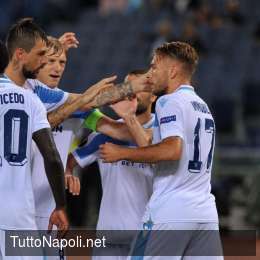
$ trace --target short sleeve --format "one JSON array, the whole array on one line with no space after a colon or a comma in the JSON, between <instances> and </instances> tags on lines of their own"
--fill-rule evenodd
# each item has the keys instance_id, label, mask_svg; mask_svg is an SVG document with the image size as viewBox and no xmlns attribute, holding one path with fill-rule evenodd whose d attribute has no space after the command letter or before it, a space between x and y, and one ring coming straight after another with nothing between
<instances>
[{"instance_id":1,"label":"short sleeve","mask_svg":"<svg viewBox=\"0 0 260 260\"><path fill-rule=\"evenodd\" d=\"M44 84L37 80L32 80L34 81L30 81L30 83L34 93L36 94L44 105L47 111L49 112L56 109L62 105L66 102L69 96L69 93L57 88L53 89L50 88Z\"/></svg>"},{"instance_id":2,"label":"short sleeve","mask_svg":"<svg viewBox=\"0 0 260 260\"><path fill-rule=\"evenodd\" d=\"M182 108L179 102L175 100L170 97L161 97L157 102L156 107L156 111L157 123L159 126L160 133L161 139L164 139L168 137L178 136L184 139L184 122Z\"/></svg>"},{"instance_id":3,"label":"short sleeve","mask_svg":"<svg viewBox=\"0 0 260 260\"><path fill-rule=\"evenodd\" d=\"M103 143L103 139L101 134L95 133L93 133L89 135L87 143L86 142L83 146L79 147L72 152L73 155L78 164L83 168L87 166L96 161L99 157L98 155L99 145Z\"/></svg>"},{"instance_id":4,"label":"short sleeve","mask_svg":"<svg viewBox=\"0 0 260 260\"><path fill-rule=\"evenodd\" d=\"M32 113L32 133L36 132L41 129L46 128L50 128L50 125L47 119L47 113L45 108L41 102L38 98L32 95L32 100L31 105L32 105L31 109Z\"/></svg>"},{"instance_id":5,"label":"short sleeve","mask_svg":"<svg viewBox=\"0 0 260 260\"><path fill-rule=\"evenodd\" d=\"M105 144L106 142L110 142L119 145L129 145L129 143L117 140L114 139L108 136L98 133L93 133L89 135L87 143L73 151L72 153L75 159L82 168L88 165L89 165L100 158L99 155L99 147L101 144Z\"/></svg>"}]
</instances>

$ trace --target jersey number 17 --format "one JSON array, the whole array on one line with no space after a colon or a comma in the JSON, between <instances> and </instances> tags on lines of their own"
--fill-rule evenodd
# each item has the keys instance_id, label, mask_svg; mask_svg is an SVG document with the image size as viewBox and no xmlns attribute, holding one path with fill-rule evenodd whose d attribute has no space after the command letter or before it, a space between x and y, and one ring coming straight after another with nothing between
<instances>
[{"instance_id":1,"label":"jersey number 17","mask_svg":"<svg viewBox=\"0 0 260 260\"><path fill-rule=\"evenodd\" d=\"M193 159L189 161L188 168L189 171L193 173L200 173L202 166L202 161L200 161L200 134L202 130L201 127L201 118L198 118L198 120L194 130L194 152ZM215 135L215 125L213 120L211 119L206 118L205 121L205 132L212 135L211 141L209 149L209 152L207 158L207 163L206 167L207 171L209 170L212 162L212 158L214 145Z\"/></svg>"}]
</instances>

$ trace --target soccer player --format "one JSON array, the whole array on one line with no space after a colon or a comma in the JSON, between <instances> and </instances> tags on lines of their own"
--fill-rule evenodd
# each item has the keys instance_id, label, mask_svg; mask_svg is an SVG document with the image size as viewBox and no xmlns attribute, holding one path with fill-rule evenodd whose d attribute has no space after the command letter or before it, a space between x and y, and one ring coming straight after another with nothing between
<instances>
[{"instance_id":1,"label":"soccer player","mask_svg":"<svg viewBox=\"0 0 260 260\"><path fill-rule=\"evenodd\" d=\"M73 168L77 165L84 167L96 161L98 162L101 175L102 187L103 192L97 226L97 230L129 230L136 230L141 228L141 218L144 212L145 206L150 197L152 189L152 165L140 163L133 163L123 160L116 163L106 164L100 158L98 151L100 144L110 141L124 145L134 147L135 145L128 142L120 142L105 135L94 132L88 138L88 142L84 145L76 150L70 155L67 166L66 174L72 174ZM122 101L117 104L113 105L114 110L124 119L119 121L128 125L129 132L131 132L137 137L139 144L142 140L142 145L149 145L149 137L142 127L149 129L152 127L154 120L154 115L150 113L152 104L155 100L155 96L150 93L142 92L137 94L137 100L129 101ZM93 253L92 259L126 259L130 249L130 244L134 238L131 233L127 234L119 238L115 236L109 239L109 246L102 252L107 256L100 256L101 252L98 250ZM128 81L143 74L143 71L136 71L127 76ZM127 122L137 120L138 127L133 124L128 124ZM137 110L133 103L137 102Z\"/></svg>"},{"instance_id":2,"label":"soccer player","mask_svg":"<svg viewBox=\"0 0 260 260\"><path fill-rule=\"evenodd\" d=\"M153 187L153 193L148 204L143 218L144 228L149 231L144 234L139 234L132 252L133 255L143 255L145 259L162 259L161 255L167 254L172 256L168 259L188 259L192 255L221 255L221 249L218 231L218 216L214 197L211 193L211 173L215 139L215 126L213 117L207 105L196 93L190 82L198 62L198 55L192 46L183 42L172 42L164 44L156 49L151 65L150 74L150 83L154 93L164 92L163 96L156 101L156 118L153 133L153 145L145 147L133 148L128 148L108 143L100 146L100 157L109 163L121 160L126 160L134 162L156 163ZM162 230L189 230L188 234L184 232L150 232ZM206 257L206 259L224 259L220 256ZM198 257L193 259L202 259Z\"/></svg>"},{"instance_id":3,"label":"soccer player","mask_svg":"<svg viewBox=\"0 0 260 260\"><path fill-rule=\"evenodd\" d=\"M7 46L9 54L9 63L5 71L5 75L19 86L22 86L31 90L48 106L49 113L48 114L48 120L53 128L62 122L74 112L78 110L86 110L115 102L131 96L136 93L142 91L149 91L147 82L144 77L130 83L125 83L114 85L115 76L103 79L80 95L47 89L37 81L30 80L26 82L26 79L35 79L40 70L47 62L46 54L47 50L47 45L46 36L42 29L29 18L24 18L12 26L8 32L7 41Z\"/></svg>"},{"instance_id":4,"label":"soccer player","mask_svg":"<svg viewBox=\"0 0 260 260\"><path fill-rule=\"evenodd\" d=\"M36 230L34 200L32 188L31 171L31 151L32 139L34 140L43 156L47 175L56 203L55 208L50 216L48 229L52 229L53 224L57 226L59 230L65 232L68 228L68 222L65 211L64 174L63 176L64 169L54 142L51 132L50 126L47 120L45 108L35 95L18 87L10 80L3 75L4 69L8 62L8 57L6 48L2 42L0 42L0 139L2 140L0 148L0 205L1 209L0 218L0 259L6 259L5 252L5 230ZM18 257L13 256L12 259L33 259L33 257Z\"/></svg>"},{"instance_id":5,"label":"soccer player","mask_svg":"<svg viewBox=\"0 0 260 260\"><path fill-rule=\"evenodd\" d=\"M53 196L48 181L46 177L43 159L39 150L35 147L33 155L32 172L32 180L35 199L36 217L37 228L40 230L45 230L48 226L48 217L55 205ZM65 48L58 39L52 37L48 37L47 64L38 72L37 78L39 81L52 89L57 89L60 80L63 74L67 60ZM81 120L76 118L72 118L66 120L56 128L54 128L52 133L64 167L66 166L67 158L72 141L74 138L74 133L81 127ZM78 195L80 190L80 185L79 180L77 177L70 175L66 175L65 183L72 194Z\"/></svg>"}]
</instances>

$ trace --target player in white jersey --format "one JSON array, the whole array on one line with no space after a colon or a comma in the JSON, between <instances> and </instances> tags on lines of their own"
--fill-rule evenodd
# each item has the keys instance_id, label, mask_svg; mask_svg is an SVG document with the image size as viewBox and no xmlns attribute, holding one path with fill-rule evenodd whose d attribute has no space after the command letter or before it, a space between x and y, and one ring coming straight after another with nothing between
<instances>
[{"instance_id":1,"label":"player in white jersey","mask_svg":"<svg viewBox=\"0 0 260 260\"><path fill-rule=\"evenodd\" d=\"M32 172L32 176L33 188L35 197L36 217L37 228L40 230L45 230L48 225L48 217L54 206L54 199L48 181L46 177L43 159L38 149L36 147L33 155ZM46 65L40 70L37 76L38 81L37 83L39 87L44 84L50 88L56 90L60 93L64 93L57 88L57 87L65 69L66 61L66 54L65 49L59 41L59 40L52 37L48 37L49 43L49 48L47 53L48 61ZM64 167L66 167L68 153L75 135L74 134L80 127L82 123L81 119L71 118L61 124L53 129L54 140L61 157ZM79 179L76 177L71 175L66 177L65 181L68 185L68 188L72 194L79 195L80 187ZM65 98L61 98L61 102L57 99L58 103L47 103L46 107L48 111L52 110L54 106L57 107L64 103ZM29 80L31 85L33 80ZM49 259L53 257L48 257Z\"/></svg>"},{"instance_id":2,"label":"player in white jersey","mask_svg":"<svg viewBox=\"0 0 260 260\"><path fill-rule=\"evenodd\" d=\"M152 165L140 163L131 163L125 160L109 164L105 163L100 159L98 151L100 145L106 142L112 142L126 146L135 147L135 143L124 142L113 139L103 134L94 132L88 136L88 142L84 145L76 149L69 158L66 173L72 175L73 168L77 165L83 168L97 160L99 166L103 193L98 217L97 230L129 230L138 230L141 226L141 219L144 212L145 206L150 197L152 189ZM133 132L137 139L143 138L143 140L137 140L137 143L144 142L140 145L148 145L149 136L140 125L142 124L145 129L149 129L153 126L154 120L154 115L150 113L152 104L155 100L155 96L150 93L138 93L137 96L138 103L137 110L131 108L131 103L136 101L123 101L117 104L113 105L114 110L125 120L118 120L122 123L128 121L132 118L137 121L140 127L135 127L134 124L129 124L129 131ZM130 245L134 237L133 233L120 234L120 238L116 236L109 238L109 246L102 253L98 250L93 253L92 259L126 259L130 249ZM146 72L139 70L130 73L127 77L127 81ZM99 255L103 253L105 256Z\"/></svg>"},{"instance_id":3,"label":"player in white jersey","mask_svg":"<svg viewBox=\"0 0 260 260\"><path fill-rule=\"evenodd\" d=\"M0 204L1 208L0 219L0 259L11 259L5 255L5 230L36 230L34 200L31 179L31 152L32 138L36 143L44 158L47 175L52 188L56 203L55 208L51 214L49 222L49 228L51 229L53 224L57 225L58 229L65 231L68 227L68 221L64 210L65 204L64 182L63 175L63 166L53 140L49 124L46 115L46 111L39 99L29 92L17 87L12 81L3 76L3 70L6 64L5 60L7 52L4 45L0 41L0 133L0 137L3 141L0 147ZM12 256L12 259L35 259L28 257Z\"/></svg>"},{"instance_id":4,"label":"player in white jersey","mask_svg":"<svg viewBox=\"0 0 260 260\"><path fill-rule=\"evenodd\" d=\"M43 41L39 35L30 32L31 26L36 24L29 17L21 20L10 28L6 42L10 60L8 65L5 71L5 75L17 85L20 86L31 89L35 94L39 96L42 102L49 105L53 111L48 113L48 120L52 128L56 126L67 118L74 112L80 110L86 111L103 105L112 103L133 95L135 93L145 90L147 91L148 86L146 80L141 78L136 81L114 85L115 76L101 80L96 84L86 90L83 94L65 93L60 90L53 90L42 87L42 84L35 80L30 80L26 83L26 79L35 79L40 70L47 62L46 54L48 47L45 41ZM53 109L57 107L52 105L60 101L66 99L64 105L54 110Z\"/></svg>"},{"instance_id":5,"label":"player in white jersey","mask_svg":"<svg viewBox=\"0 0 260 260\"><path fill-rule=\"evenodd\" d=\"M100 154L105 161L112 162L120 160L129 160L135 162L157 163L155 173L152 196L147 206L143 220L144 228L151 231L139 235L132 252L134 260L136 255L141 255L146 259L163 259L162 255L168 255L168 259L218 259L222 259L218 230L218 217L214 197L211 193L211 173L214 148L215 127L213 118L207 105L196 93L191 85L191 79L198 61L198 56L196 52L189 44L181 42L164 43L156 51L151 64L150 77L151 87L155 93L163 91L165 95L158 99L156 106L156 121L153 140L154 145L140 148L125 148L112 144L101 145ZM189 230L188 233L182 232L157 232L161 230Z\"/></svg>"}]
</instances>

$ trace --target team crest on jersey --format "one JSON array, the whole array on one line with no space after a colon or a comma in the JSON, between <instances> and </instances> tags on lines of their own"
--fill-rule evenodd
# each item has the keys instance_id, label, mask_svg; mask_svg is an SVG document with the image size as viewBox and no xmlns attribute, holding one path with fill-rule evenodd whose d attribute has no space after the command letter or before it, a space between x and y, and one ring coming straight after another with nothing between
<instances>
[{"instance_id":1,"label":"team crest on jersey","mask_svg":"<svg viewBox=\"0 0 260 260\"><path fill-rule=\"evenodd\" d=\"M167 99L165 98L161 98L160 100L159 98L159 103L161 107L164 107L165 103L166 105Z\"/></svg>"},{"instance_id":2,"label":"team crest on jersey","mask_svg":"<svg viewBox=\"0 0 260 260\"><path fill-rule=\"evenodd\" d=\"M160 119L160 125L166 123L168 123L172 121L176 121L176 115L172 115L170 116L164 117Z\"/></svg>"}]
</instances>

